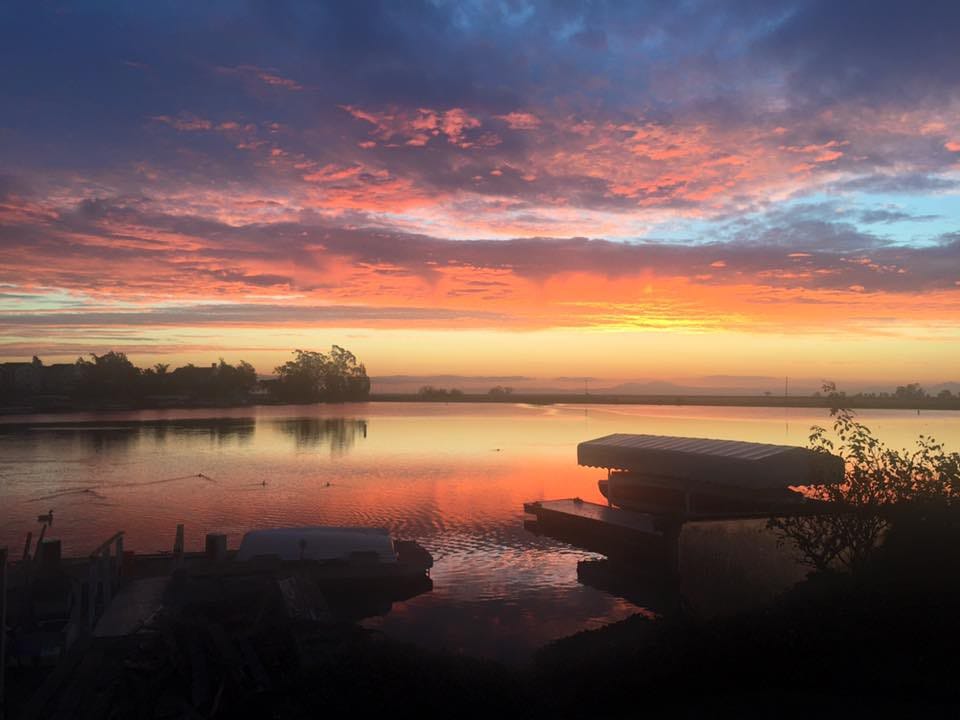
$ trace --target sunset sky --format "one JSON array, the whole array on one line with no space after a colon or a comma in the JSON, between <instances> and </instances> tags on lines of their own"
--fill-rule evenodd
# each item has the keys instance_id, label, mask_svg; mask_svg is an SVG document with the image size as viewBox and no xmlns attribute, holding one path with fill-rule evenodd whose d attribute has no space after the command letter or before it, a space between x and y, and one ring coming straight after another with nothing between
<instances>
[{"instance_id":1,"label":"sunset sky","mask_svg":"<svg viewBox=\"0 0 960 720\"><path fill-rule=\"evenodd\" d=\"M613 3L413 2L4 2L0 14L0 360L71 360L81 353L123 350L139 365L247 359L266 374L295 348L348 347L374 375L521 375L546 381L563 376L652 380L728 376L823 377L850 384L960 381L960 2L635 2Z\"/></svg>"}]
</instances>

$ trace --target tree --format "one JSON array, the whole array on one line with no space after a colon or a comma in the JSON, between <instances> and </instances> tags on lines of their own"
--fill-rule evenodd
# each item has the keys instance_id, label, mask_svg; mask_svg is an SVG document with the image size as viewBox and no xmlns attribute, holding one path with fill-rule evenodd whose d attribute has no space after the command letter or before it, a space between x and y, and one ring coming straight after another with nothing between
<instances>
[{"instance_id":1,"label":"tree","mask_svg":"<svg viewBox=\"0 0 960 720\"><path fill-rule=\"evenodd\" d=\"M905 527L930 513L930 509L954 511L960 506L960 452L947 453L942 444L920 434L914 451L890 449L876 438L868 428L856 420L854 412L839 403L843 398L832 383L825 383L824 391L833 403L830 412L839 445L829 439L825 427L811 427L810 446L814 451L836 453L845 460L846 470L844 483L812 489L815 498L834 504L835 512L815 516L774 518L767 523L782 539L794 542L801 553L801 561L819 571L827 571L840 567L856 573L864 569L874 557L881 542L897 522Z\"/></svg>"},{"instance_id":2,"label":"tree","mask_svg":"<svg viewBox=\"0 0 960 720\"><path fill-rule=\"evenodd\" d=\"M438 388L431 385L425 385L420 388L417 393L420 398L427 400L435 400L448 398L448 391L444 388Z\"/></svg>"},{"instance_id":3,"label":"tree","mask_svg":"<svg viewBox=\"0 0 960 720\"><path fill-rule=\"evenodd\" d=\"M334 344L329 355L315 351L295 350L293 359L274 369L277 375L276 394L282 399L292 402L302 402L364 400L369 396L370 384L365 367L352 353Z\"/></svg>"},{"instance_id":4,"label":"tree","mask_svg":"<svg viewBox=\"0 0 960 720\"><path fill-rule=\"evenodd\" d=\"M898 386L895 391L894 396L895 398L905 400L921 400L927 398L927 394L918 383L911 383L905 386Z\"/></svg>"},{"instance_id":5,"label":"tree","mask_svg":"<svg viewBox=\"0 0 960 720\"><path fill-rule=\"evenodd\" d=\"M127 357L125 353L112 350L103 355L90 354L90 360L86 360L82 357L78 358L76 365L83 374L82 393L99 401L119 401L128 402L136 398L140 391L139 382L141 371Z\"/></svg>"}]
</instances>

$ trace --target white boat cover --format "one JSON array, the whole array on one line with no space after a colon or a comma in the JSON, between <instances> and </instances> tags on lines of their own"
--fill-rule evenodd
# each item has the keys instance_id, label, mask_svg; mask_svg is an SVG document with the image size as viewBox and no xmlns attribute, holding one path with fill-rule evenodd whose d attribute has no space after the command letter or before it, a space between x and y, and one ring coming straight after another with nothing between
<instances>
[{"instance_id":1,"label":"white boat cover","mask_svg":"<svg viewBox=\"0 0 960 720\"><path fill-rule=\"evenodd\" d=\"M840 483L844 476L844 465L840 457L799 447L738 441L635 434L614 434L581 443L577 447L579 465L626 471L639 474L673 478L692 484L712 484L756 489Z\"/></svg>"},{"instance_id":2,"label":"white boat cover","mask_svg":"<svg viewBox=\"0 0 960 720\"><path fill-rule=\"evenodd\" d=\"M396 562L397 558L392 539L387 529L382 528L321 526L268 529L251 531L244 535L236 556L236 560L243 561L266 556L274 556L287 561L303 559L318 560L348 559L353 552L376 553L380 562L391 563Z\"/></svg>"}]
</instances>

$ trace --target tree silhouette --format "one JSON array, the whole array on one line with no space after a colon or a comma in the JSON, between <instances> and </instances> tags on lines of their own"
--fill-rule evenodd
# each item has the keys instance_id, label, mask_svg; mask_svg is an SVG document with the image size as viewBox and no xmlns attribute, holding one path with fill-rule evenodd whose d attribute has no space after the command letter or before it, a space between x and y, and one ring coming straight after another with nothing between
<instances>
[{"instance_id":1,"label":"tree silhouette","mask_svg":"<svg viewBox=\"0 0 960 720\"><path fill-rule=\"evenodd\" d=\"M327 401L334 402L364 400L369 396L370 382L364 365L349 351L334 344L329 355L317 351L295 350L293 359L274 369L278 377L275 387L275 393L280 399L290 402L308 402Z\"/></svg>"}]
</instances>

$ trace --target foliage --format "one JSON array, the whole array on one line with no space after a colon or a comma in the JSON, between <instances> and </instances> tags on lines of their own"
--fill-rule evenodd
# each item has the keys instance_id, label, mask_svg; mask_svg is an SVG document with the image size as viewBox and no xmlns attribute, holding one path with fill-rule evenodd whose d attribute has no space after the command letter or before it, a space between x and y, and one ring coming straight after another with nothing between
<instances>
[{"instance_id":1,"label":"foliage","mask_svg":"<svg viewBox=\"0 0 960 720\"><path fill-rule=\"evenodd\" d=\"M797 516L771 519L769 523L781 539L793 541L801 552L801 561L820 571L841 567L856 573L872 559L880 543L893 524L908 516L905 511L934 507L960 507L960 453L949 453L930 437L920 435L914 451L891 449L875 437L869 428L856 420L854 412L841 406L843 398L832 383L826 383L823 390L833 402L830 412L838 444L829 439L825 427L811 427L810 446L814 451L838 454L845 461L846 473L843 484L811 488L812 497L834 504L837 512L805 517Z\"/></svg>"},{"instance_id":2,"label":"foliage","mask_svg":"<svg viewBox=\"0 0 960 720\"><path fill-rule=\"evenodd\" d=\"M124 400L136 395L141 371L127 357L125 353L112 350L103 355L90 354L90 361L81 357L77 359L76 365L84 380L78 391L83 397L110 400Z\"/></svg>"},{"instance_id":3,"label":"foliage","mask_svg":"<svg viewBox=\"0 0 960 720\"><path fill-rule=\"evenodd\" d=\"M462 398L464 394L462 390L456 388L448 390L445 388L440 388L429 385L425 385L420 388L417 393L418 397L424 400L433 401L455 399Z\"/></svg>"},{"instance_id":4,"label":"foliage","mask_svg":"<svg viewBox=\"0 0 960 720\"><path fill-rule=\"evenodd\" d=\"M295 358L274 369L278 377L274 392L280 399L290 402L313 402L322 401L335 402L365 400L369 396L370 382L364 365L349 351L334 344L329 354L298 349L294 351Z\"/></svg>"},{"instance_id":5,"label":"foliage","mask_svg":"<svg viewBox=\"0 0 960 720\"><path fill-rule=\"evenodd\" d=\"M928 397L928 395L918 383L911 383L904 386L898 386L894 393L894 397L902 399L923 399Z\"/></svg>"},{"instance_id":6,"label":"foliage","mask_svg":"<svg viewBox=\"0 0 960 720\"><path fill-rule=\"evenodd\" d=\"M168 363L158 363L147 369L137 368L124 352L110 351L104 354L78 358L75 363L46 365L35 356L31 364L32 376L18 386L0 388L11 395L29 400L44 395L66 398L83 407L121 406L130 407L169 402L235 403L246 401L259 380L254 367L243 360L234 366L220 359L219 363L200 367L189 364L171 371Z\"/></svg>"},{"instance_id":7,"label":"foliage","mask_svg":"<svg viewBox=\"0 0 960 720\"><path fill-rule=\"evenodd\" d=\"M498 385L492 388L488 391L488 394L493 397L504 397L512 395L513 391L513 388L508 386L506 387Z\"/></svg>"}]
</instances>

